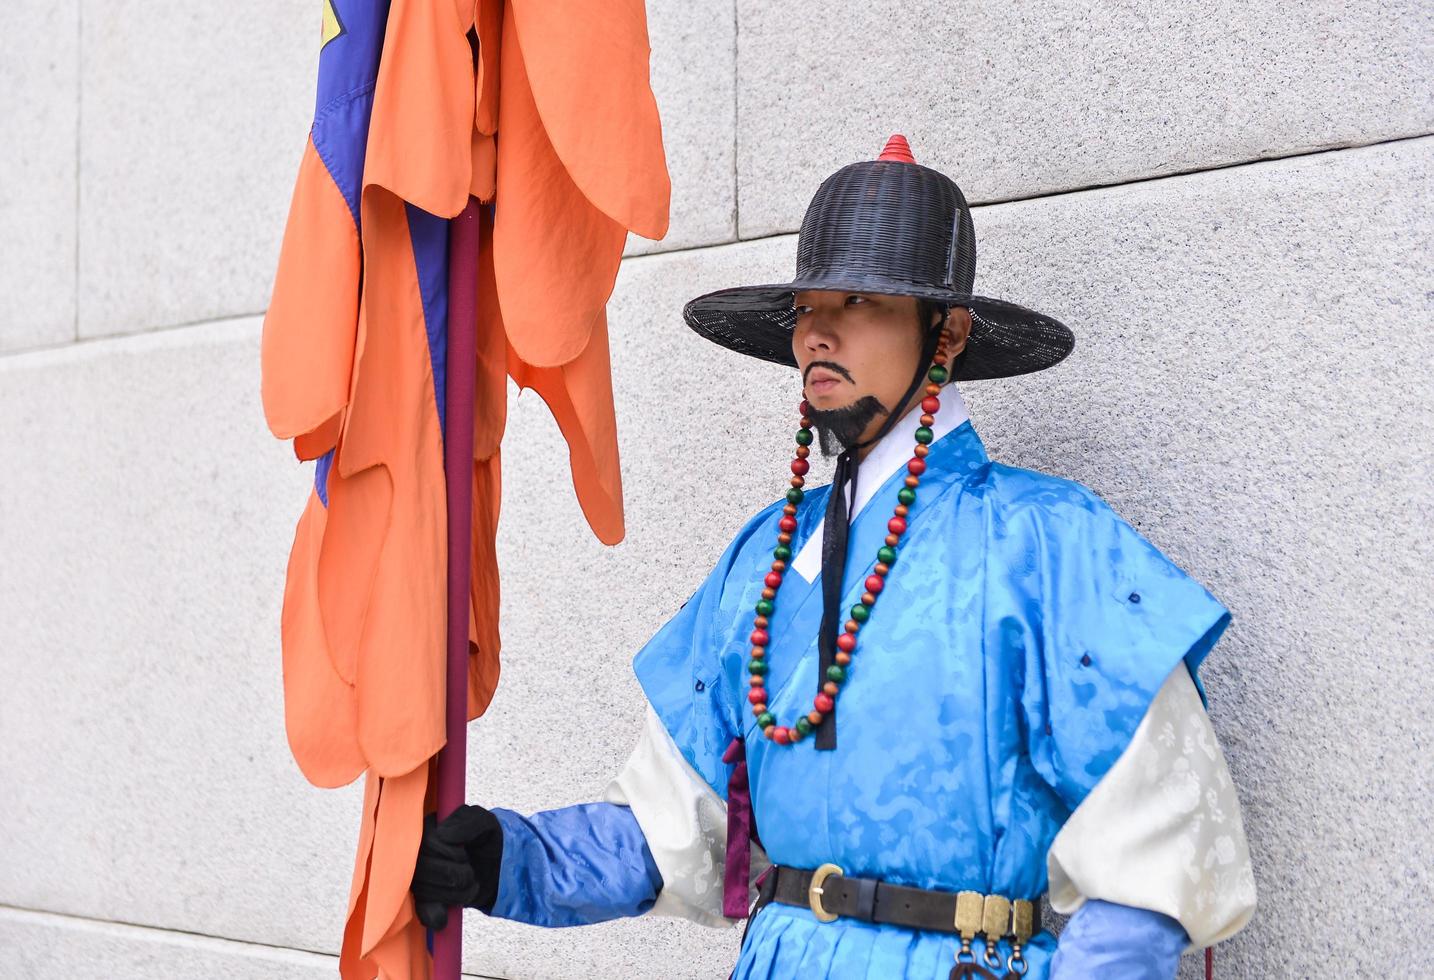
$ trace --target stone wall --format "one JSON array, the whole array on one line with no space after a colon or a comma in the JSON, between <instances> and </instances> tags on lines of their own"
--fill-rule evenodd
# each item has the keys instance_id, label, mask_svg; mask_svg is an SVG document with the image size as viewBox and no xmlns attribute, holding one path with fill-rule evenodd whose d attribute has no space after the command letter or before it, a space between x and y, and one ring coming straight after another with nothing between
<instances>
[{"instance_id":1,"label":"stone wall","mask_svg":"<svg viewBox=\"0 0 1434 980\"><path fill-rule=\"evenodd\" d=\"M1434 954L1412 923L1434 919L1431 698L1422 686L1433 655L1434 205L1434 10L1417 0L1328 2L858 4L735 0L652 2L649 28L675 199L668 240L632 243L610 307L629 534L615 549L592 540L570 491L563 441L536 395L511 398L502 529L505 678L490 713L470 731L470 798L530 810L595 798L632 746L643 706L628 660L690 593L745 516L778 493L797 380L782 368L743 361L686 331L680 304L708 288L789 275L802 208L822 176L906 132L918 159L953 175L975 207L978 290L1052 312L1076 330L1077 351L1055 371L962 388L993 457L1084 481L1233 609L1234 623L1206 668L1212 713L1242 795L1262 902L1253 924L1217 953L1218 975L1239 978L1434 974ZM277 618L287 551L312 473L266 433L258 401L258 334L311 104L319 12L312 2L257 0L240 8L126 0L18 0L0 45L0 775L0 978L315 977L334 974L358 819L358 789L314 790L298 774L283 739ZM650 919L551 933L468 916L466 968L504 978L725 977L738 935Z\"/></svg>"}]
</instances>

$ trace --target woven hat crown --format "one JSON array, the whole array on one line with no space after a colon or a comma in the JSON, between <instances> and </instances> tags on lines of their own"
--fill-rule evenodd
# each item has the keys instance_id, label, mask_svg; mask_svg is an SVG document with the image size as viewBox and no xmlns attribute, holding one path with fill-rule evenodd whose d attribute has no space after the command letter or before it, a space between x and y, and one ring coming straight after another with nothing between
<instances>
[{"instance_id":1,"label":"woven hat crown","mask_svg":"<svg viewBox=\"0 0 1434 980\"><path fill-rule=\"evenodd\" d=\"M865 280L887 292L892 282L970 293L974 281L975 239L969 207L959 187L946 175L915 163L903 136L893 136L879 159L849 164L827 178L818 189L803 218L798 237L796 278L801 281L839 280L855 287Z\"/></svg>"}]
</instances>

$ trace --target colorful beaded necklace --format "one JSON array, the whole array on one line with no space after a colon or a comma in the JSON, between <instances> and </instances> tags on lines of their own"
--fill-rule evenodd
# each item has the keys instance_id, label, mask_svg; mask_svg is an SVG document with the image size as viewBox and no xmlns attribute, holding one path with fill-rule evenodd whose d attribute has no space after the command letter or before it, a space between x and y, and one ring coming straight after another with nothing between
<instances>
[{"instance_id":1,"label":"colorful beaded necklace","mask_svg":"<svg viewBox=\"0 0 1434 980\"><path fill-rule=\"evenodd\" d=\"M804 495L805 476L810 468L808 458L813 438L807 400L800 403L800 427L796 434L797 449L790 467L793 474L779 526L778 544L756 608L748 668L750 689L748 699L764 736L779 745L799 743L826 720L849 673L859 630L869 616L897 554L897 547L907 528L907 520L934 436L931 426L940 407L939 390L948 377L945 352L939 348L933 356L921 405L922 413L912 457L906 464L907 474L891 519L872 574L866 578L862 599L850 609L843 633L837 637L835 663L828 667L822 689L814 698L813 709L790 726L780 726L769 708L766 688L768 631L779 587L792 556L791 541L798 524L795 515Z\"/></svg>"}]
</instances>

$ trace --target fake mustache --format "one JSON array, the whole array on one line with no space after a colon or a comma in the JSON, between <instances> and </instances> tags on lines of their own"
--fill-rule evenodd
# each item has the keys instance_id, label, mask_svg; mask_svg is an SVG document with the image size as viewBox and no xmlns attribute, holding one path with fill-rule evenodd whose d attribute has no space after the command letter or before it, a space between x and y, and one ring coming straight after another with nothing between
<instances>
[{"instance_id":1,"label":"fake mustache","mask_svg":"<svg viewBox=\"0 0 1434 980\"><path fill-rule=\"evenodd\" d=\"M813 361L807 365L803 372L803 384L807 382L810 372L814 369L820 367L828 370L838 375L843 378L849 383L854 383L854 380L848 371L842 366L834 362L826 361Z\"/></svg>"}]
</instances>

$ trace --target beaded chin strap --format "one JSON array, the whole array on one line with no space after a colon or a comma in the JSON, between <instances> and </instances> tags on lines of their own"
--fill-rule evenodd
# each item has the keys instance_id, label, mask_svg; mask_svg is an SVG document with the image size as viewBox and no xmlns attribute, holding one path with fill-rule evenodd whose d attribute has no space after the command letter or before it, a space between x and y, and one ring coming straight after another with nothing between
<instances>
[{"instance_id":1,"label":"beaded chin strap","mask_svg":"<svg viewBox=\"0 0 1434 980\"><path fill-rule=\"evenodd\" d=\"M916 443L888 532L860 601L851 608L840 636L837 630L849 531L846 494L855 487L858 465L854 452L883 438L902 416L896 411L891 412L872 440L846 450L838 458L825 517L822 559L823 616L819 637L820 656L817 690L812 709L790 726L780 725L770 710L766 686L768 629L777 594L792 555L791 540L797 526L796 511L804 496L804 484L813 437L807 402L803 400L791 481L779 526L778 544L756 608L749 663L749 701L763 734L778 745L792 745L816 731L816 749L827 750L836 748L835 701L850 669L858 631L868 618L894 561L901 540L934 434L930 427L940 406L940 386L948 379L947 358L941 339L948 312L944 310L924 342L916 375L897 407L904 407L925 380L921 424L915 434Z\"/></svg>"}]
</instances>

